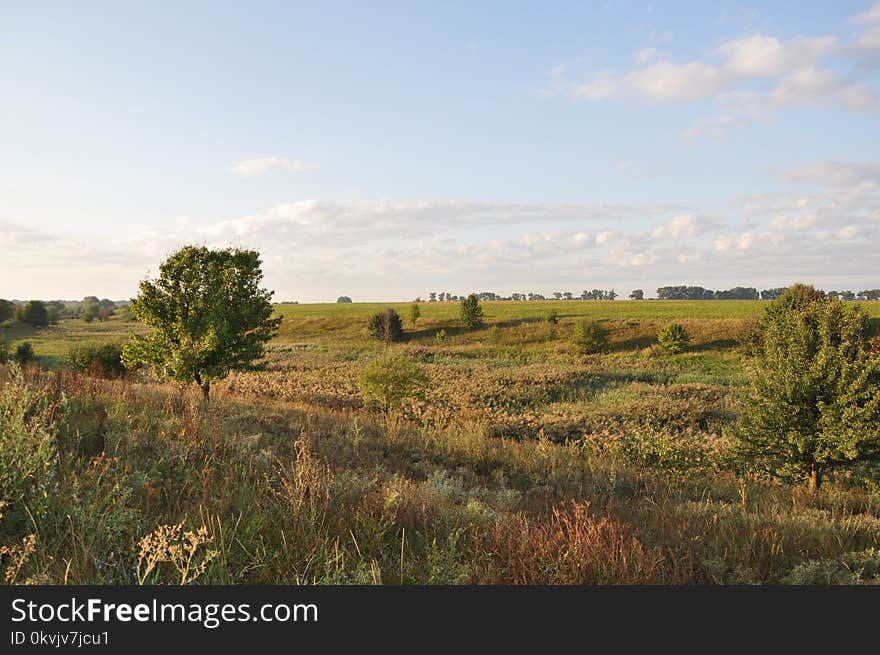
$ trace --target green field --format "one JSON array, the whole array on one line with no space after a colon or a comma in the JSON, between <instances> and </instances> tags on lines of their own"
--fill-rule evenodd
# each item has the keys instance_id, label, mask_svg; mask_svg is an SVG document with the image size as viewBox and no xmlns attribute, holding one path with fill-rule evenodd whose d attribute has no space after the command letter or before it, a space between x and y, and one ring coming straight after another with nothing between
<instances>
[{"instance_id":1,"label":"green field","mask_svg":"<svg viewBox=\"0 0 880 655\"><path fill-rule=\"evenodd\" d=\"M52 437L59 459L41 464L46 486L24 513L13 504L0 524L0 546L34 536L35 544L14 582L95 583L181 582L181 568L160 549L151 569L146 554L177 527L193 531L199 583L482 583L487 584L876 582L880 576L880 494L874 469L829 478L818 494L744 470L733 457L728 436L747 377L741 341L767 304L759 301L540 301L483 303L486 321L478 330L464 330L458 319L458 303L420 303L422 316L410 326L407 303L277 305L284 322L268 347L264 371L234 373L213 387L211 406L204 405L196 391L162 381L145 369L111 381L68 370L66 355L73 346L123 341L142 326L114 318L104 323L67 320L40 330L13 326L5 336L13 345L30 340L39 359L20 376L10 366L0 366L0 421L21 412L27 425ZM386 416L365 403L359 376L386 348L367 334L367 316L391 305L405 318L405 339L392 348L414 363L429 381L423 392ZM594 318L611 331L608 346L601 354L582 355L571 341L578 318ZM658 331L673 319L691 334L686 351L672 355L657 347ZM860 304L880 318L880 302ZM545 320L555 308L559 323Z\"/></svg>"}]
</instances>

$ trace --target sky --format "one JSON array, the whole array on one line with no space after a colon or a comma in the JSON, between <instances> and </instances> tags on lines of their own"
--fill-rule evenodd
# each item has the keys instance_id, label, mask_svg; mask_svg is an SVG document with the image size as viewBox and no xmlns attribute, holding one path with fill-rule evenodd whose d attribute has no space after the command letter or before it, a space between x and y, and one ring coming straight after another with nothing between
<instances>
[{"instance_id":1,"label":"sky","mask_svg":"<svg viewBox=\"0 0 880 655\"><path fill-rule=\"evenodd\" d=\"M186 244L259 249L266 283L278 301L321 302L346 294L356 301L409 300L433 291L520 293L612 288L623 296L640 287L651 296L659 285L780 287L800 280L828 289L880 288L880 2L561 2L79 2L0 2L0 297L23 299L131 298L169 253Z\"/></svg>"}]
</instances>

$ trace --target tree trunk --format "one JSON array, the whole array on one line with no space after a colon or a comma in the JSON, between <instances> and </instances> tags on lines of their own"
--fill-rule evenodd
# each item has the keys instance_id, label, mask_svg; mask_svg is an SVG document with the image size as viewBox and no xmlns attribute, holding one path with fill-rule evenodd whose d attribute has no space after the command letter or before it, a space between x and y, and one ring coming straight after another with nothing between
<instances>
[{"instance_id":1,"label":"tree trunk","mask_svg":"<svg viewBox=\"0 0 880 655\"><path fill-rule=\"evenodd\" d=\"M206 404L209 403L210 386L210 382L206 381L200 385L201 391L202 391L204 400Z\"/></svg>"},{"instance_id":2,"label":"tree trunk","mask_svg":"<svg viewBox=\"0 0 880 655\"><path fill-rule=\"evenodd\" d=\"M819 468L816 463L812 463L808 480L808 491L811 493L816 493L820 485L821 481L819 473Z\"/></svg>"}]
</instances>

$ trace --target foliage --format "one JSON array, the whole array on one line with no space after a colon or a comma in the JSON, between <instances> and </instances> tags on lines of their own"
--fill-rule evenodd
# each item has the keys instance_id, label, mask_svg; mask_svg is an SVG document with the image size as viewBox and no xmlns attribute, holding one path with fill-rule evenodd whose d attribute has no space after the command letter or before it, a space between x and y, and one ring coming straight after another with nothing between
<instances>
[{"instance_id":1,"label":"foliage","mask_svg":"<svg viewBox=\"0 0 880 655\"><path fill-rule=\"evenodd\" d=\"M264 353L265 344L277 330L281 318L272 318L271 292L259 287L262 277L259 255L256 251L237 249L210 250L206 247L186 246L174 253L161 264L159 278L141 282L139 296L132 301L132 313L152 330L147 335L133 335L123 351L123 362L129 369L141 364L151 364L162 374L182 383L195 382L208 399L211 381L226 377L230 371L252 369Z\"/></svg>"},{"instance_id":2,"label":"foliage","mask_svg":"<svg viewBox=\"0 0 880 655\"><path fill-rule=\"evenodd\" d=\"M4 323L4 322L13 318L15 311L15 305L11 301L4 299L0 299L0 323Z\"/></svg>"},{"instance_id":3,"label":"foliage","mask_svg":"<svg viewBox=\"0 0 880 655\"><path fill-rule=\"evenodd\" d=\"M125 373L126 368L122 361L123 349L122 345L109 343L100 345L87 345L70 349L68 356L69 361L74 369L88 372L98 376L108 378L119 377Z\"/></svg>"},{"instance_id":4,"label":"foliage","mask_svg":"<svg viewBox=\"0 0 880 655\"><path fill-rule=\"evenodd\" d=\"M7 523L18 524L26 522L28 514L41 517L48 505L57 467L56 427L64 409L64 398L53 398L49 389L28 384L21 368L14 364L6 369L0 396L0 503L4 504Z\"/></svg>"},{"instance_id":5,"label":"foliage","mask_svg":"<svg viewBox=\"0 0 880 655\"><path fill-rule=\"evenodd\" d=\"M419 318L421 317L421 312L420 307L418 303L412 303L409 310L409 318L411 326L415 327Z\"/></svg>"},{"instance_id":6,"label":"foliage","mask_svg":"<svg viewBox=\"0 0 880 655\"><path fill-rule=\"evenodd\" d=\"M608 349L610 330L605 327L598 321L586 319L582 319L575 324L574 330L573 343L579 352L586 354L594 354L604 352Z\"/></svg>"},{"instance_id":7,"label":"foliage","mask_svg":"<svg viewBox=\"0 0 880 655\"><path fill-rule=\"evenodd\" d=\"M851 466L856 462L880 460L880 359L867 356L867 316L857 308L848 308L839 300L815 293L809 288L791 289L766 309L759 352L750 365L750 387L742 402L741 416L734 432L743 458L786 480L807 480L811 489L816 489L827 471Z\"/></svg>"},{"instance_id":8,"label":"foliage","mask_svg":"<svg viewBox=\"0 0 880 655\"><path fill-rule=\"evenodd\" d=\"M352 303L352 301L351 297L345 296L341 296L337 298L336 303L341 304L348 304Z\"/></svg>"},{"instance_id":9,"label":"foliage","mask_svg":"<svg viewBox=\"0 0 880 655\"><path fill-rule=\"evenodd\" d=\"M368 332L372 338L379 339L387 343L397 342L402 340L404 335L402 320L398 313L393 309L389 308L385 310L372 315L368 321Z\"/></svg>"},{"instance_id":10,"label":"foliage","mask_svg":"<svg viewBox=\"0 0 880 655\"><path fill-rule=\"evenodd\" d=\"M36 357L33 346L30 342L25 341L18 344L15 349L12 359L20 365L24 365L34 361Z\"/></svg>"},{"instance_id":11,"label":"foliage","mask_svg":"<svg viewBox=\"0 0 880 655\"><path fill-rule=\"evenodd\" d=\"M549 313L547 319L550 324L554 325L558 324L559 320L559 314L557 309L553 308Z\"/></svg>"},{"instance_id":12,"label":"foliage","mask_svg":"<svg viewBox=\"0 0 880 655\"><path fill-rule=\"evenodd\" d=\"M359 377L359 390L366 400L375 404L385 412L400 409L405 400L417 396L428 382L428 378L417 365L400 352L386 351L382 356L374 361L363 370Z\"/></svg>"},{"instance_id":13,"label":"foliage","mask_svg":"<svg viewBox=\"0 0 880 655\"><path fill-rule=\"evenodd\" d=\"M682 325L673 322L662 328L658 334L658 341L661 347L666 351L672 353L679 353L685 350L690 340L687 330Z\"/></svg>"},{"instance_id":14,"label":"foliage","mask_svg":"<svg viewBox=\"0 0 880 655\"><path fill-rule=\"evenodd\" d=\"M16 318L21 322L34 327L44 327L49 325L49 318L47 309L44 303L38 300L32 300L19 307L16 312Z\"/></svg>"},{"instance_id":15,"label":"foliage","mask_svg":"<svg viewBox=\"0 0 880 655\"><path fill-rule=\"evenodd\" d=\"M473 329L481 325L483 316L483 311L477 295L472 293L466 298L461 301L460 308L460 319L465 328L469 329Z\"/></svg>"},{"instance_id":16,"label":"foliage","mask_svg":"<svg viewBox=\"0 0 880 655\"><path fill-rule=\"evenodd\" d=\"M435 332L434 338L435 344L439 346L445 343L447 337L447 333L445 329L441 329Z\"/></svg>"}]
</instances>

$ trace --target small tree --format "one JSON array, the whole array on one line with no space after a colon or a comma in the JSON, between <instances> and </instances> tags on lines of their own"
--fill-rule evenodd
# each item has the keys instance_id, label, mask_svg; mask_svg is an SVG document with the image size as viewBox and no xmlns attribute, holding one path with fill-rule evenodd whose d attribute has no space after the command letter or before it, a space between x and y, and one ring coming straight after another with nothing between
<instances>
[{"instance_id":1,"label":"small tree","mask_svg":"<svg viewBox=\"0 0 880 655\"><path fill-rule=\"evenodd\" d=\"M30 342L24 341L26 342L19 343L15 349L13 357L14 361L20 365L24 365L31 362L35 359L35 355L33 347Z\"/></svg>"},{"instance_id":2,"label":"small tree","mask_svg":"<svg viewBox=\"0 0 880 655\"><path fill-rule=\"evenodd\" d=\"M644 291L641 289L634 289L628 297L632 300L644 300Z\"/></svg>"},{"instance_id":3,"label":"small tree","mask_svg":"<svg viewBox=\"0 0 880 655\"><path fill-rule=\"evenodd\" d=\"M346 296L341 296L337 298L336 303L339 304L348 304L352 303L352 299L350 297Z\"/></svg>"},{"instance_id":4,"label":"small tree","mask_svg":"<svg viewBox=\"0 0 880 655\"><path fill-rule=\"evenodd\" d=\"M81 316L83 320L87 323L91 323L97 318L98 318L101 310L97 304L90 303L83 305L81 312Z\"/></svg>"},{"instance_id":5,"label":"small tree","mask_svg":"<svg viewBox=\"0 0 880 655\"><path fill-rule=\"evenodd\" d=\"M272 318L271 292L260 288L262 273L258 251L234 249L210 250L203 246L186 246L174 253L161 264L159 278L141 282L139 295L131 303L132 313L152 330L147 335L133 335L123 351L123 363L130 369L142 363L154 366L160 373L183 383L195 381L208 402L211 381L227 376L231 371L257 368L256 362L263 356L265 344L277 330L281 318Z\"/></svg>"},{"instance_id":6,"label":"small tree","mask_svg":"<svg viewBox=\"0 0 880 655\"><path fill-rule=\"evenodd\" d=\"M0 299L0 323L3 323L13 318L15 310L15 305L11 301L4 299Z\"/></svg>"},{"instance_id":7,"label":"small tree","mask_svg":"<svg viewBox=\"0 0 880 655\"><path fill-rule=\"evenodd\" d=\"M559 318L558 309L554 308L550 310L547 318L547 322L553 325L559 324Z\"/></svg>"},{"instance_id":8,"label":"small tree","mask_svg":"<svg viewBox=\"0 0 880 655\"><path fill-rule=\"evenodd\" d=\"M658 341L661 347L666 351L672 353L679 353L685 350L689 342L689 334L683 326L677 323L670 323L660 330L658 334Z\"/></svg>"},{"instance_id":9,"label":"small tree","mask_svg":"<svg viewBox=\"0 0 880 655\"><path fill-rule=\"evenodd\" d=\"M373 314L368 321L368 331L371 337L382 340L386 343L391 343L403 340L403 323L398 313L393 308L389 308L383 311Z\"/></svg>"},{"instance_id":10,"label":"small tree","mask_svg":"<svg viewBox=\"0 0 880 655\"><path fill-rule=\"evenodd\" d=\"M880 461L880 357L872 356L867 338L868 316L862 311L800 285L786 292L765 311L757 354L749 364L750 386L742 401L741 413L733 432L740 453L744 459L785 480L806 481L811 491L817 491L827 471L846 468L860 462Z\"/></svg>"},{"instance_id":11,"label":"small tree","mask_svg":"<svg viewBox=\"0 0 880 655\"><path fill-rule=\"evenodd\" d=\"M483 313L479 300L476 294L472 293L469 296L461 301L460 312L460 317L463 324L467 329L473 329L477 327L482 323Z\"/></svg>"},{"instance_id":12,"label":"small tree","mask_svg":"<svg viewBox=\"0 0 880 655\"><path fill-rule=\"evenodd\" d=\"M421 316L420 308L418 303L412 303L409 309L409 319L412 327L416 326L418 320Z\"/></svg>"},{"instance_id":13,"label":"small tree","mask_svg":"<svg viewBox=\"0 0 880 655\"><path fill-rule=\"evenodd\" d=\"M596 320L584 319L575 324L573 342L578 351L584 354L593 354L607 351L608 347L608 339L610 331Z\"/></svg>"},{"instance_id":14,"label":"small tree","mask_svg":"<svg viewBox=\"0 0 880 655\"><path fill-rule=\"evenodd\" d=\"M17 312L16 317L20 322L27 324L33 327L43 327L48 326L49 322L48 312L44 303L38 300L32 300L19 307Z\"/></svg>"},{"instance_id":15,"label":"small tree","mask_svg":"<svg viewBox=\"0 0 880 655\"><path fill-rule=\"evenodd\" d=\"M428 376L414 363L401 353L387 350L383 355L369 364L359 375L359 390L366 401L375 405L387 414L402 407L406 400L418 396L428 382Z\"/></svg>"}]
</instances>

